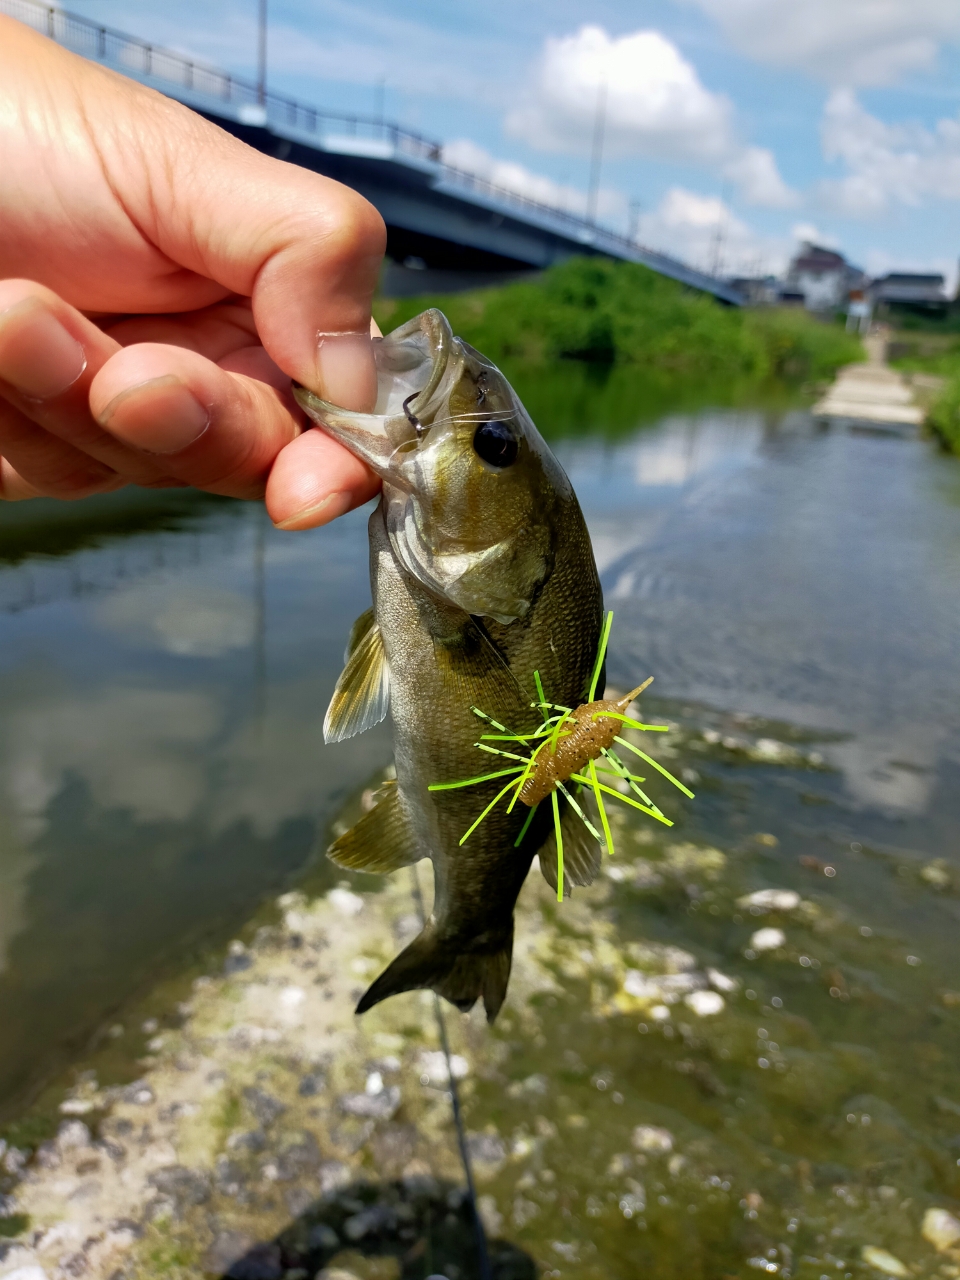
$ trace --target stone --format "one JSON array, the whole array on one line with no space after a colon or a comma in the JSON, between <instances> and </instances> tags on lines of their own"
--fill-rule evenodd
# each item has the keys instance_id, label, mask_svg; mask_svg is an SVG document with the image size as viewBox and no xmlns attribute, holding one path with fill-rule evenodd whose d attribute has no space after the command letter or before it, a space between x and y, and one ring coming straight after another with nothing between
<instances>
[{"instance_id":1,"label":"stone","mask_svg":"<svg viewBox=\"0 0 960 1280\"><path fill-rule=\"evenodd\" d=\"M324 1089L326 1082L326 1078L324 1072L314 1072L304 1076L301 1080L298 1087L298 1094L303 1097L312 1097L317 1095Z\"/></svg>"},{"instance_id":2,"label":"stone","mask_svg":"<svg viewBox=\"0 0 960 1280\"><path fill-rule=\"evenodd\" d=\"M254 1087L249 1087L243 1090L244 1100L258 1122L265 1127L272 1125L287 1109L286 1105L276 1098L260 1088Z\"/></svg>"},{"instance_id":3,"label":"stone","mask_svg":"<svg viewBox=\"0 0 960 1280\"><path fill-rule=\"evenodd\" d=\"M670 1153L673 1149L673 1136L669 1130L658 1126L640 1125L634 1129L632 1137L633 1146L636 1150L647 1153L660 1154Z\"/></svg>"},{"instance_id":4,"label":"stone","mask_svg":"<svg viewBox=\"0 0 960 1280\"><path fill-rule=\"evenodd\" d=\"M255 1244L241 1257L232 1263L224 1274L232 1280L282 1280L284 1269L281 1259L281 1252L279 1246L274 1244Z\"/></svg>"},{"instance_id":5,"label":"stone","mask_svg":"<svg viewBox=\"0 0 960 1280\"><path fill-rule=\"evenodd\" d=\"M886 1250L875 1246L864 1246L861 1251L862 1260L868 1265L886 1275L900 1279L909 1277L910 1273L905 1265L897 1258Z\"/></svg>"},{"instance_id":6,"label":"stone","mask_svg":"<svg viewBox=\"0 0 960 1280\"><path fill-rule=\"evenodd\" d=\"M348 1115L372 1119L390 1119L400 1106L401 1092L399 1086L391 1086L376 1094L356 1093L343 1095L338 1100L338 1105L341 1111Z\"/></svg>"},{"instance_id":7,"label":"stone","mask_svg":"<svg viewBox=\"0 0 960 1280\"><path fill-rule=\"evenodd\" d=\"M684 1003L698 1016L703 1017L717 1015L725 1008L725 1002L722 996L716 991L693 991L684 998Z\"/></svg>"},{"instance_id":8,"label":"stone","mask_svg":"<svg viewBox=\"0 0 960 1280\"><path fill-rule=\"evenodd\" d=\"M944 1252L952 1248L960 1242L960 1220L948 1211L941 1208L930 1208L925 1213L921 1229L923 1237L939 1252Z\"/></svg>"},{"instance_id":9,"label":"stone","mask_svg":"<svg viewBox=\"0 0 960 1280\"><path fill-rule=\"evenodd\" d=\"M320 1223L311 1228L307 1237L307 1245L310 1250L319 1250L332 1251L338 1249L340 1245L340 1239L336 1232L328 1224Z\"/></svg>"},{"instance_id":10,"label":"stone","mask_svg":"<svg viewBox=\"0 0 960 1280\"><path fill-rule=\"evenodd\" d=\"M773 927L765 927L755 932L750 939L750 947L757 952L775 950L784 945L786 941L786 936L783 930Z\"/></svg>"},{"instance_id":11,"label":"stone","mask_svg":"<svg viewBox=\"0 0 960 1280\"><path fill-rule=\"evenodd\" d=\"M173 1200L178 1207L193 1206L205 1203L210 1197L210 1186L207 1174L178 1165L172 1165L157 1171L148 1178L149 1184L155 1188L161 1196L165 1196Z\"/></svg>"},{"instance_id":12,"label":"stone","mask_svg":"<svg viewBox=\"0 0 960 1280\"><path fill-rule=\"evenodd\" d=\"M74 1149L86 1147L91 1144L91 1132L87 1125L78 1120L71 1120L62 1122L58 1129L56 1143L58 1148L61 1153Z\"/></svg>"},{"instance_id":13,"label":"stone","mask_svg":"<svg viewBox=\"0 0 960 1280\"><path fill-rule=\"evenodd\" d=\"M801 903L800 894L793 890L769 888L755 891L742 897L737 900L737 905L743 908L758 908L762 911L782 911L786 912L795 910Z\"/></svg>"}]
</instances>

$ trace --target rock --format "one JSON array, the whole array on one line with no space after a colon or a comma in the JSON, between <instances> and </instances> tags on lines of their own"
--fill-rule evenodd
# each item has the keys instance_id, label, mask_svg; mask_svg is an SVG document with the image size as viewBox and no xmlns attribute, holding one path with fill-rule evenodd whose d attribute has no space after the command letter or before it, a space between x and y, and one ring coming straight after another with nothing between
<instances>
[{"instance_id":1,"label":"rock","mask_svg":"<svg viewBox=\"0 0 960 1280\"><path fill-rule=\"evenodd\" d=\"M750 947L757 952L761 952L778 949L786 943L786 935L782 929L771 927L766 927L755 932L750 939Z\"/></svg>"},{"instance_id":2,"label":"rock","mask_svg":"<svg viewBox=\"0 0 960 1280\"><path fill-rule=\"evenodd\" d=\"M899 1278L909 1277L910 1273L905 1265L897 1258L886 1250L875 1246L864 1246L861 1251L862 1260L868 1265L886 1275Z\"/></svg>"},{"instance_id":3,"label":"rock","mask_svg":"<svg viewBox=\"0 0 960 1280\"><path fill-rule=\"evenodd\" d=\"M220 1275L227 1272L234 1262L245 1255L254 1243L250 1237L235 1231L224 1230L218 1233L203 1259L203 1270Z\"/></svg>"},{"instance_id":4,"label":"rock","mask_svg":"<svg viewBox=\"0 0 960 1280\"><path fill-rule=\"evenodd\" d=\"M465 1078L469 1071L469 1065L466 1059L456 1054L451 1054L449 1068L443 1051L422 1051L417 1059L420 1070L420 1080L422 1084L445 1085L449 1083L451 1072L455 1080Z\"/></svg>"},{"instance_id":5,"label":"rock","mask_svg":"<svg viewBox=\"0 0 960 1280\"><path fill-rule=\"evenodd\" d=\"M647 1125L640 1125L634 1129L632 1137L633 1145L638 1151L657 1154L664 1154L673 1151L673 1135L665 1128Z\"/></svg>"},{"instance_id":6,"label":"rock","mask_svg":"<svg viewBox=\"0 0 960 1280\"><path fill-rule=\"evenodd\" d=\"M262 1089L255 1087L248 1087L243 1090L244 1100L258 1122L265 1127L272 1125L287 1109L286 1105Z\"/></svg>"},{"instance_id":7,"label":"rock","mask_svg":"<svg viewBox=\"0 0 960 1280\"><path fill-rule=\"evenodd\" d=\"M369 1234L392 1229L396 1224L396 1213L389 1205L375 1204L348 1218L344 1224L344 1234L352 1241L357 1241Z\"/></svg>"},{"instance_id":8,"label":"rock","mask_svg":"<svg viewBox=\"0 0 960 1280\"><path fill-rule=\"evenodd\" d=\"M50 1280L47 1273L40 1265L26 1265L15 1269L4 1276L4 1280Z\"/></svg>"},{"instance_id":9,"label":"rock","mask_svg":"<svg viewBox=\"0 0 960 1280\"><path fill-rule=\"evenodd\" d=\"M71 1150L89 1146L91 1142L91 1133L87 1125L77 1119L61 1123L58 1129L56 1141L57 1147L61 1153Z\"/></svg>"},{"instance_id":10,"label":"rock","mask_svg":"<svg viewBox=\"0 0 960 1280\"><path fill-rule=\"evenodd\" d=\"M401 1092L399 1086L391 1086L376 1094L358 1093L344 1095L337 1100L340 1110L349 1115L372 1119L390 1119L400 1106Z\"/></svg>"},{"instance_id":11,"label":"rock","mask_svg":"<svg viewBox=\"0 0 960 1280\"><path fill-rule=\"evenodd\" d=\"M298 1094L303 1097L312 1097L317 1095L324 1089L326 1082L325 1074L321 1072L315 1072L304 1076L301 1080L298 1087Z\"/></svg>"},{"instance_id":12,"label":"rock","mask_svg":"<svg viewBox=\"0 0 960 1280\"><path fill-rule=\"evenodd\" d=\"M282 1264L280 1247L275 1244L255 1244L245 1254L230 1265L224 1274L232 1280L282 1280L284 1269Z\"/></svg>"},{"instance_id":13,"label":"rock","mask_svg":"<svg viewBox=\"0 0 960 1280\"><path fill-rule=\"evenodd\" d=\"M209 1179L204 1173L178 1165L173 1165L159 1170L149 1176L148 1182L161 1195L173 1200L178 1207L192 1206L205 1203L210 1197Z\"/></svg>"},{"instance_id":14,"label":"rock","mask_svg":"<svg viewBox=\"0 0 960 1280\"><path fill-rule=\"evenodd\" d=\"M315 1203L316 1196L304 1187L296 1187L287 1191L284 1196L284 1202L290 1215L295 1218L300 1217Z\"/></svg>"},{"instance_id":15,"label":"rock","mask_svg":"<svg viewBox=\"0 0 960 1280\"><path fill-rule=\"evenodd\" d=\"M226 1145L229 1150L244 1150L255 1154L263 1151L266 1145L266 1138L262 1130L252 1130L245 1132L235 1132L228 1137Z\"/></svg>"},{"instance_id":16,"label":"rock","mask_svg":"<svg viewBox=\"0 0 960 1280\"><path fill-rule=\"evenodd\" d=\"M684 998L684 1003L698 1016L703 1017L717 1015L725 1008L725 1002L722 996L714 991L701 990L692 992Z\"/></svg>"},{"instance_id":17,"label":"rock","mask_svg":"<svg viewBox=\"0 0 960 1280\"><path fill-rule=\"evenodd\" d=\"M960 1242L960 1220L943 1208L931 1208L926 1211L921 1228L923 1237L939 1252L944 1252Z\"/></svg>"},{"instance_id":18,"label":"rock","mask_svg":"<svg viewBox=\"0 0 960 1280\"><path fill-rule=\"evenodd\" d=\"M310 1250L319 1250L332 1251L338 1249L340 1244L339 1236L328 1224L320 1223L311 1228L307 1237L307 1245Z\"/></svg>"},{"instance_id":19,"label":"rock","mask_svg":"<svg viewBox=\"0 0 960 1280\"><path fill-rule=\"evenodd\" d=\"M743 908L758 908L763 911L793 911L800 905L801 899L800 894L793 890L769 888L756 891L737 899L737 905Z\"/></svg>"},{"instance_id":20,"label":"rock","mask_svg":"<svg viewBox=\"0 0 960 1280\"><path fill-rule=\"evenodd\" d=\"M321 1190L324 1195L339 1191L346 1187L352 1179L352 1173L349 1166L339 1161L330 1160L322 1163L319 1169Z\"/></svg>"},{"instance_id":21,"label":"rock","mask_svg":"<svg viewBox=\"0 0 960 1280\"><path fill-rule=\"evenodd\" d=\"M281 1180L291 1180L317 1167L320 1163L321 1155L316 1139L312 1133L304 1132L300 1140L282 1149L277 1159L278 1175Z\"/></svg>"},{"instance_id":22,"label":"rock","mask_svg":"<svg viewBox=\"0 0 960 1280\"><path fill-rule=\"evenodd\" d=\"M154 1092L144 1080L132 1083L120 1092L120 1101L143 1106L152 1104L155 1100Z\"/></svg>"},{"instance_id":23,"label":"rock","mask_svg":"<svg viewBox=\"0 0 960 1280\"><path fill-rule=\"evenodd\" d=\"M468 1137L468 1149L471 1157L475 1162L496 1165L506 1159L507 1153L506 1147L502 1139L496 1135L484 1134L475 1134Z\"/></svg>"},{"instance_id":24,"label":"rock","mask_svg":"<svg viewBox=\"0 0 960 1280\"><path fill-rule=\"evenodd\" d=\"M710 984L718 991L725 994L729 994L738 990L739 984L737 980L712 967L708 967L705 972Z\"/></svg>"},{"instance_id":25,"label":"rock","mask_svg":"<svg viewBox=\"0 0 960 1280\"><path fill-rule=\"evenodd\" d=\"M364 903L363 898L346 889L336 888L327 893L327 899L334 908L342 914L349 916L357 915L363 909Z\"/></svg>"}]
</instances>

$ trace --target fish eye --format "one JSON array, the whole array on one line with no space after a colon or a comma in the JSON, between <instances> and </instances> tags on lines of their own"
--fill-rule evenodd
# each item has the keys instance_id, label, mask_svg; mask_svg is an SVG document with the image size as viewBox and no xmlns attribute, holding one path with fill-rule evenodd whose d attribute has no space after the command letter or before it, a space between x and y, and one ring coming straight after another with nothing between
<instances>
[{"instance_id":1,"label":"fish eye","mask_svg":"<svg viewBox=\"0 0 960 1280\"><path fill-rule=\"evenodd\" d=\"M518 457L519 445L514 433L506 422L493 420L481 423L477 428L473 440L473 446L476 453L483 461L496 468L503 469L512 465Z\"/></svg>"}]
</instances>

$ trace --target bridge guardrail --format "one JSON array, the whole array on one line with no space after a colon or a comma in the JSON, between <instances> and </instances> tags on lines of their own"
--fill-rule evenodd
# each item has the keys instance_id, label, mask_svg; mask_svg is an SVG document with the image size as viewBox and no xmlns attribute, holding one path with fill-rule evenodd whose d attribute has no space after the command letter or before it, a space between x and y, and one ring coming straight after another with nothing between
<instances>
[{"instance_id":1,"label":"bridge guardrail","mask_svg":"<svg viewBox=\"0 0 960 1280\"><path fill-rule=\"evenodd\" d=\"M726 283L562 208L539 201L443 161L443 144L406 127L376 117L323 110L269 91L262 95L257 83L38 0L0 0L0 11L18 19L79 54L114 67L129 75L176 86L189 97L208 101L212 110L229 107L241 123L276 126L314 136L322 149L325 136L342 138L344 134L387 143L392 152L435 165L438 182L461 187L507 208L513 208L559 226L579 242L622 258L642 261L668 275L699 288L707 287L730 303L743 301Z\"/></svg>"}]
</instances>

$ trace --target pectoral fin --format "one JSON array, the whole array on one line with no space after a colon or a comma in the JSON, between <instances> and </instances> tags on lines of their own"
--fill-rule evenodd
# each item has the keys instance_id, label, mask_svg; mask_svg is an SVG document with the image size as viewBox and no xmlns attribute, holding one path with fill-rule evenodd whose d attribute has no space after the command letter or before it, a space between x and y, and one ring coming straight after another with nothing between
<instances>
[{"instance_id":1,"label":"pectoral fin","mask_svg":"<svg viewBox=\"0 0 960 1280\"><path fill-rule=\"evenodd\" d=\"M373 617L373 610L368 610L358 618L351 632L346 664L339 678L324 721L324 738L327 743L339 742L362 732L383 720L389 707L390 692L389 669L386 660L381 632Z\"/></svg>"},{"instance_id":2,"label":"pectoral fin","mask_svg":"<svg viewBox=\"0 0 960 1280\"><path fill-rule=\"evenodd\" d=\"M375 874L386 874L418 861L423 855L418 846L399 799L399 794L395 783L389 783L381 791L382 799L347 832L333 843L327 851L327 856L338 865L347 869Z\"/></svg>"},{"instance_id":3,"label":"pectoral fin","mask_svg":"<svg viewBox=\"0 0 960 1280\"><path fill-rule=\"evenodd\" d=\"M590 833L579 816L568 805L561 822L561 829L563 845L564 883L565 897L573 886L588 886L594 882L600 871L602 859L602 847ZM552 827L538 854L540 869L548 885L556 892L558 886L556 837ZM582 794L578 803L585 808L586 795Z\"/></svg>"},{"instance_id":4,"label":"pectoral fin","mask_svg":"<svg viewBox=\"0 0 960 1280\"><path fill-rule=\"evenodd\" d=\"M505 659L489 636L481 620L472 618L456 638L434 642L436 669L453 706L467 709L474 706L517 730L531 718L530 703L533 691L525 695Z\"/></svg>"}]
</instances>

